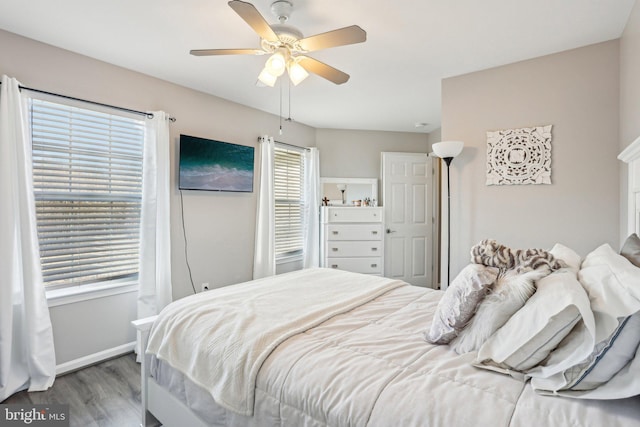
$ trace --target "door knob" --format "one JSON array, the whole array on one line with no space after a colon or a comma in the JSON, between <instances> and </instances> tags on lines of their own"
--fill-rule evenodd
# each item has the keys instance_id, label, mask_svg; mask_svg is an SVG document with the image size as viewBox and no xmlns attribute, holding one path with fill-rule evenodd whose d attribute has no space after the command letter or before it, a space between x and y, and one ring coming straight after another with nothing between
<instances>
[{"instance_id":1,"label":"door knob","mask_svg":"<svg viewBox=\"0 0 640 427\"><path fill-rule=\"evenodd\" d=\"M386 233L388 234L396 232L395 230L392 230L388 228L387 230L386 228Z\"/></svg>"}]
</instances>

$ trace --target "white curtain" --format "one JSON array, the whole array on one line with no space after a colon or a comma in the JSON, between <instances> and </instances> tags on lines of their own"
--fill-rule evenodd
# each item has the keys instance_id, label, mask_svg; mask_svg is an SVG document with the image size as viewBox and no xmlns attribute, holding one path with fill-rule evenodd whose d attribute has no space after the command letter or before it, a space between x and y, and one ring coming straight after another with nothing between
<instances>
[{"instance_id":1,"label":"white curtain","mask_svg":"<svg viewBox=\"0 0 640 427\"><path fill-rule=\"evenodd\" d=\"M319 151L315 147L305 151L304 156L304 193L305 201L303 219L303 268L318 267L320 258L319 250L319 204L320 196L319 169Z\"/></svg>"},{"instance_id":2,"label":"white curtain","mask_svg":"<svg viewBox=\"0 0 640 427\"><path fill-rule=\"evenodd\" d=\"M172 299L170 237L170 153L169 118L167 114L161 111L155 111L152 119L147 119L145 135L143 165L143 185L141 215L140 239L139 288L138 299L138 319L158 314Z\"/></svg>"},{"instance_id":3,"label":"white curtain","mask_svg":"<svg viewBox=\"0 0 640 427\"><path fill-rule=\"evenodd\" d=\"M260 138L259 146L260 166L260 177L257 210L253 278L256 279L275 275L276 270L275 253L275 207L274 184L273 178L274 172L274 147L275 145L273 137L264 136Z\"/></svg>"},{"instance_id":4,"label":"white curtain","mask_svg":"<svg viewBox=\"0 0 640 427\"><path fill-rule=\"evenodd\" d=\"M27 100L21 96L18 81L3 75L0 97L0 395L0 402L19 390L44 391L53 384L55 377L55 357L52 327L43 283L36 226L35 202L33 186L30 136L28 118Z\"/></svg>"}]
</instances>

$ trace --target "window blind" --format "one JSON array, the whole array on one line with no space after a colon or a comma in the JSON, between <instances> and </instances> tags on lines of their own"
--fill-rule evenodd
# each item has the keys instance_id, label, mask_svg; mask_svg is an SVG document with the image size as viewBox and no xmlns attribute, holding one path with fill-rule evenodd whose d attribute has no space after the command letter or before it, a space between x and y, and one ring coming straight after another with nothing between
<instances>
[{"instance_id":1,"label":"window blind","mask_svg":"<svg viewBox=\"0 0 640 427\"><path fill-rule=\"evenodd\" d=\"M274 185L275 207L275 251L276 259L289 256L301 254L303 245L302 221L303 199L303 157L301 151L276 146L274 152Z\"/></svg>"},{"instance_id":2,"label":"window blind","mask_svg":"<svg viewBox=\"0 0 640 427\"><path fill-rule=\"evenodd\" d=\"M36 202L36 214L40 254L44 281L47 286L67 286L136 276L138 271L140 214L142 190L142 163L144 136L144 122L127 116L105 113L37 99L31 99L31 122L34 190Z\"/></svg>"}]
</instances>

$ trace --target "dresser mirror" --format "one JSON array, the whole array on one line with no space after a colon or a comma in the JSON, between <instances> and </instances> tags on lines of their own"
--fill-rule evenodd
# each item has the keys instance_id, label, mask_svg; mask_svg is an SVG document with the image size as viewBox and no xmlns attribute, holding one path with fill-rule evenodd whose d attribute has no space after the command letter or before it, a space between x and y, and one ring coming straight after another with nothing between
<instances>
[{"instance_id":1,"label":"dresser mirror","mask_svg":"<svg viewBox=\"0 0 640 427\"><path fill-rule=\"evenodd\" d=\"M365 206L365 200L369 201L369 206L378 206L378 178L348 178L322 177L320 180L323 201L322 205L337 206Z\"/></svg>"}]
</instances>

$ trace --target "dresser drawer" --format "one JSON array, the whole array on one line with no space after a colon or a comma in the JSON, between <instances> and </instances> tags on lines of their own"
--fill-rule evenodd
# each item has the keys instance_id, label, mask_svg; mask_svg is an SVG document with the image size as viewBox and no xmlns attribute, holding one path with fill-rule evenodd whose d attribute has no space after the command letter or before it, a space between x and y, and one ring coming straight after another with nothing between
<instances>
[{"instance_id":1,"label":"dresser drawer","mask_svg":"<svg viewBox=\"0 0 640 427\"><path fill-rule=\"evenodd\" d=\"M326 251L325 256L330 257L357 257L380 256L382 249L382 241L328 241L325 247Z\"/></svg>"},{"instance_id":2,"label":"dresser drawer","mask_svg":"<svg viewBox=\"0 0 640 427\"><path fill-rule=\"evenodd\" d=\"M382 224L363 224L351 225L327 224L325 227L325 231L326 239L330 241L345 240L382 240Z\"/></svg>"},{"instance_id":3,"label":"dresser drawer","mask_svg":"<svg viewBox=\"0 0 640 427\"><path fill-rule=\"evenodd\" d=\"M332 223L339 222L375 222L382 223L382 212L381 208L354 207L352 208L336 207L338 208L328 207L327 213L326 222Z\"/></svg>"},{"instance_id":4,"label":"dresser drawer","mask_svg":"<svg viewBox=\"0 0 640 427\"><path fill-rule=\"evenodd\" d=\"M327 268L332 268L359 273L372 274L378 274L382 273L382 257L354 258L337 258L329 257L325 259Z\"/></svg>"}]
</instances>

